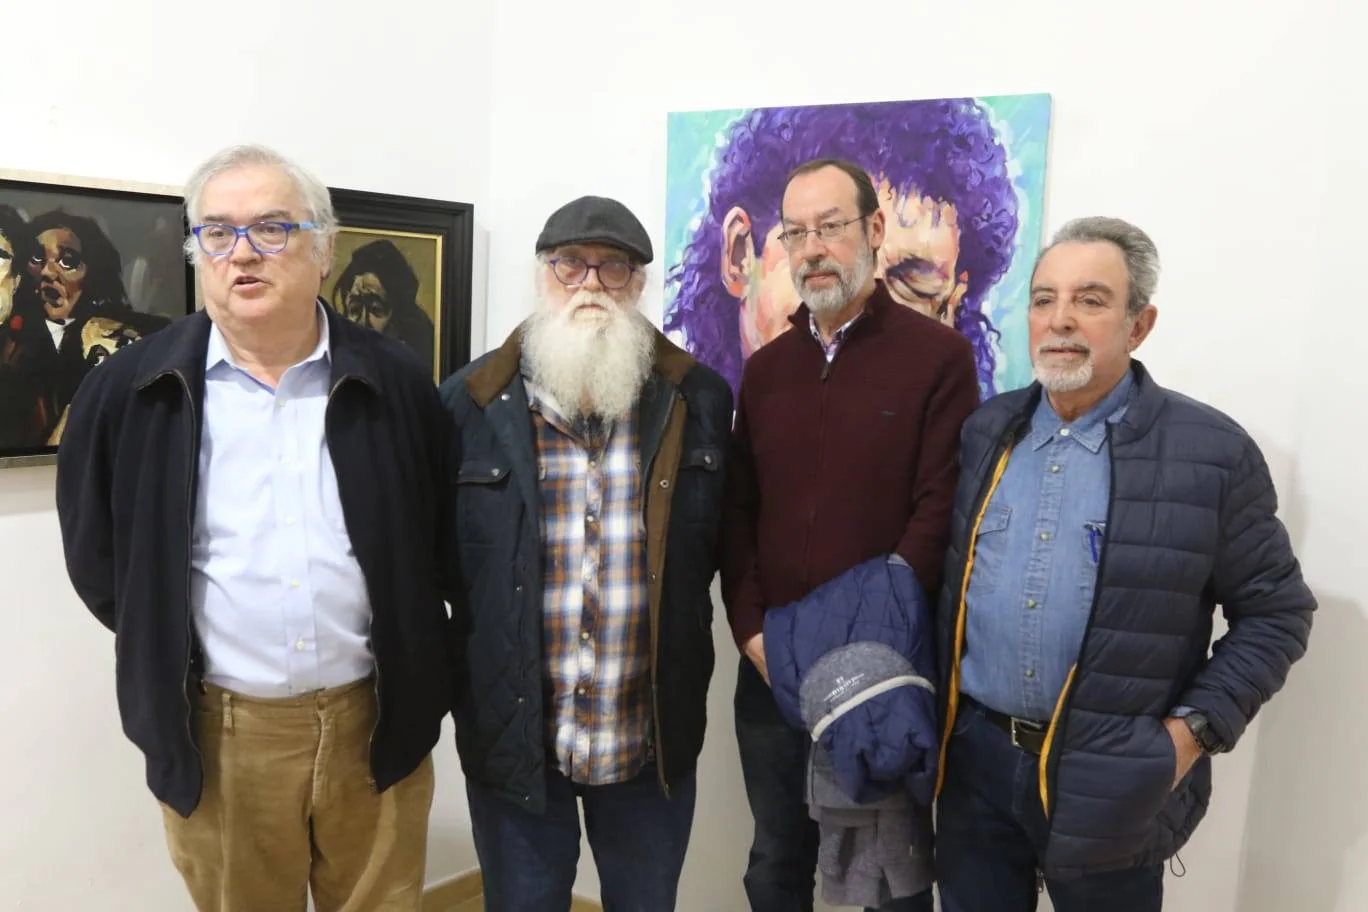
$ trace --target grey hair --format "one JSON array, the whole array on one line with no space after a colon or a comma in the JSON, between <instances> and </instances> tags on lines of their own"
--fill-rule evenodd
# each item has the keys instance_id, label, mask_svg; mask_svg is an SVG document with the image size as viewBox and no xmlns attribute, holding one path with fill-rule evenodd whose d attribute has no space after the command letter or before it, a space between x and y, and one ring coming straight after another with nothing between
<instances>
[{"instance_id":1,"label":"grey hair","mask_svg":"<svg viewBox=\"0 0 1368 912\"><path fill-rule=\"evenodd\" d=\"M189 223L192 227L200 223L203 193L208 183L218 176L241 167L268 166L278 168L288 176L304 200L308 220L316 224L313 234L315 256L321 262L327 255L330 242L339 227L327 186L306 169L272 149L259 145L237 145L223 149L197 167L186 182L185 201ZM184 251L190 262L197 264L202 253L192 232L185 240Z\"/></svg>"},{"instance_id":2,"label":"grey hair","mask_svg":"<svg viewBox=\"0 0 1368 912\"><path fill-rule=\"evenodd\" d=\"M1143 230L1121 219L1102 216L1091 216L1071 220L1058 230L1040 257L1057 245L1070 242L1105 242L1113 244L1121 251L1129 278L1129 297L1127 303L1127 317L1134 318L1150 304L1158 283L1160 264L1156 245Z\"/></svg>"}]
</instances>

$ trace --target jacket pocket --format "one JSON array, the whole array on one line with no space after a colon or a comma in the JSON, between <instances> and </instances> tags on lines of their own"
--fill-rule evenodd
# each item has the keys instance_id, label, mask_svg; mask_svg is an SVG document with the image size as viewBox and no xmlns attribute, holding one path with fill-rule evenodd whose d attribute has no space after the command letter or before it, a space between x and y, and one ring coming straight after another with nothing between
<instances>
[{"instance_id":1,"label":"jacket pocket","mask_svg":"<svg viewBox=\"0 0 1368 912\"><path fill-rule=\"evenodd\" d=\"M458 540L463 545L470 542L488 543L494 540L498 524L506 522L507 512L502 509L506 498L510 465L505 462L472 459L462 462L456 470L454 490Z\"/></svg>"},{"instance_id":2,"label":"jacket pocket","mask_svg":"<svg viewBox=\"0 0 1368 912\"><path fill-rule=\"evenodd\" d=\"M1012 516L1012 508L1000 503L990 503L978 528L974 543L972 588L975 595L981 597L992 593L997 587L1006 544L1006 535Z\"/></svg>"},{"instance_id":3,"label":"jacket pocket","mask_svg":"<svg viewBox=\"0 0 1368 912\"><path fill-rule=\"evenodd\" d=\"M697 446L687 448L682 452L679 464L673 508L681 512L684 518L693 521L712 521L719 518L724 485L723 449L716 446Z\"/></svg>"}]
</instances>

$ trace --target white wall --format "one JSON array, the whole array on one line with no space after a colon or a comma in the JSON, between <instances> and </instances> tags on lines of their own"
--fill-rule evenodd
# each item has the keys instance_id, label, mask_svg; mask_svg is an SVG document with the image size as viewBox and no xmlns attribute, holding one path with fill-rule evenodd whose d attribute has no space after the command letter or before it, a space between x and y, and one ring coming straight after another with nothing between
<instances>
[{"instance_id":1,"label":"white wall","mask_svg":"<svg viewBox=\"0 0 1368 912\"><path fill-rule=\"evenodd\" d=\"M0 166L174 184L220 144L263 140L304 161L330 184L475 202L479 262L488 241L490 311L482 345L483 279L477 270L476 353L499 342L527 312L532 243L550 209L583 192L616 196L634 208L663 248L665 111L722 107L1046 91L1055 96L1046 229L1076 215L1106 211L1135 220L1153 233L1165 260L1159 329L1142 354L1160 379L1234 413L1265 446L1309 578L1323 600L1311 654L1234 755L1219 759L1215 807L1183 858L1188 876L1168 881L1171 911L1348 912L1368 905L1368 791L1359 668L1368 651L1368 604L1351 548L1368 540L1368 487L1357 474L1365 382L1348 369L1366 359L1359 255L1365 68L1357 41L1368 29L1349 4L1161 0L1140 6L1059 0L875 7L863 18L814 0L742 4L718 0L657 4L628 0L490 2L373 4L285 0L225 13L168 0L69 4L63 46L10 42L6 70L40 75L20 82L38 114L0 122ZM26 908L179 909L187 906L164 851L157 808L141 785L141 760L121 736L114 707L111 640L72 596L62 566L48 468L0 471L0 553L6 555L0 722L8 749L0 754L0 897ZM690 912L739 909L749 826L730 714L734 647L719 621L719 658L696 824L679 907ZM449 737L440 746L429 873L432 881L475 864L460 778ZM211 64L238 74L220 90L204 88ZM579 889L592 894L596 884L586 850ZM113 59L148 67L116 74ZM660 315L659 281L646 308Z\"/></svg>"},{"instance_id":2,"label":"white wall","mask_svg":"<svg viewBox=\"0 0 1368 912\"><path fill-rule=\"evenodd\" d=\"M67 6L61 40L6 41L7 115L0 120L0 167L180 185L197 162L227 143L262 141L301 161L330 185L473 202L480 230L488 181L489 3L432 4L418 0L391 0L380 14L372 3L285 0L242 6L139 0L115 4L85 0ZM142 759L121 735L114 699L112 639L75 598L66 579L53 505L53 468L0 470L0 554L4 554L0 686L0 783L0 907L42 910L180 910L190 906L166 852L158 806L143 785ZM438 789L431 822L429 877L434 881L476 865L463 789L449 730L437 752ZM476 351L483 336L483 262L477 272Z\"/></svg>"},{"instance_id":3,"label":"white wall","mask_svg":"<svg viewBox=\"0 0 1368 912\"><path fill-rule=\"evenodd\" d=\"M1152 232L1165 261L1158 330L1141 354L1159 379L1236 415L1264 446L1312 583L1324 598L1312 654L1236 753L1217 761L1217 794L1208 819L1182 857L1188 874L1169 880L1169 909L1183 911L1300 909L1341 912L1368 907L1368 786L1360 769L1368 740L1361 727L1361 657L1368 656L1368 609L1349 549L1368 540L1364 483L1355 473L1365 382L1346 368L1363 349L1362 280L1353 272L1365 201L1358 175L1364 110L1361 14L1334 0L1295 5L1267 0L1110 4L1079 0L842 6L811 0L745 4L719 0L656 4L627 0L587 0L574 8L575 27L567 37L563 4L542 0L505 5L495 13L491 118L489 344L496 344L526 315L533 239L552 208L584 192L618 197L638 212L661 250L664 223L665 113L673 110L1048 91L1056 101L1047 192L1047 231L1076 215L1106 213L1130 218ZM719 661L694 839L682 884L681 910L739 909L749 828L730 715L734 646L718 624ZM579 885L590 892L597 881L586 856ZM659 317L662 291L657 281L646 309Z\"/></svg>"}]
</instances>

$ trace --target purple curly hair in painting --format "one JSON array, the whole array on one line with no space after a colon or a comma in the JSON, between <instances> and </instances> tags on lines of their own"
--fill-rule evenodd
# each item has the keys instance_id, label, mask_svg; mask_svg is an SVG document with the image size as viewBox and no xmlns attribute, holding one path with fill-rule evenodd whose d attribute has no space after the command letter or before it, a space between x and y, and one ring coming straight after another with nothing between
<instances>
[{"instance_id":1,"label":"purple curly hair in painting","mask_svg":"<svg viewBox=\"0 0 1368 912\"><path fill-rule=\"evenodd\" d=\"M776 223L788 172L808 160L828 157L849 159L865 168L877 184L883 177L896 193L914 192L955 206L961 234L956 272L968 272L967 288L955 315L955 328L972 342L983 396L994 394L994 341L999 335L982 309L987 292L1002 278L1011 263L1018 224L1018 200L1007 166L1007 154L983 106L969 98L939 100L757 109L729 127L718 161L710 175L707 208L667 282L676 288L674 303L665 318L665 331L682 331L690 352L724 376L737 391L743 363L737 299L722 284L722 221L733 205L743 208L752 219L752 237L763 239Z\"/></svg>"}]
</instances>

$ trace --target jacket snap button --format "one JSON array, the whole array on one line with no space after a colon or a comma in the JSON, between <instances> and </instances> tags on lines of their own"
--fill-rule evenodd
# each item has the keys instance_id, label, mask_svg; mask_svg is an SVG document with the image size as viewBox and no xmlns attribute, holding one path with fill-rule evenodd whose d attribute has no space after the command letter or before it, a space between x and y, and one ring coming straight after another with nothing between
<instances>
[{"instance_id":1,"label":"jacket snap button","mask_svg":"<svg viewBox=\"0 0 1368 912\"><path fill-rule=\"evenodd\" d=\"M491 469L490 475L494 476L498 476L499 472L500 471L497 468Z\"/></svg>"},{"instance_id":2,"label":"jacket snap button","mask_svg":"<svg viewBox=\"0 0 1368 912\"><path fill-rule=\"evenodd\" d=\"M660 487L663 489L667 489L670 483L669 483L668 479L662 479L660 482Z\"/></svg>"},{"instance_id":3,"label":"jacket snap button","mask_svg":"<svg viewBox=\"0 0 1368 912\"><path fill-rule=\"evenodd\" d=\"M501 394L500 399L503 401L510 401L511 395L505 392L505 393Z\"/></svg>"}]
</instances>

